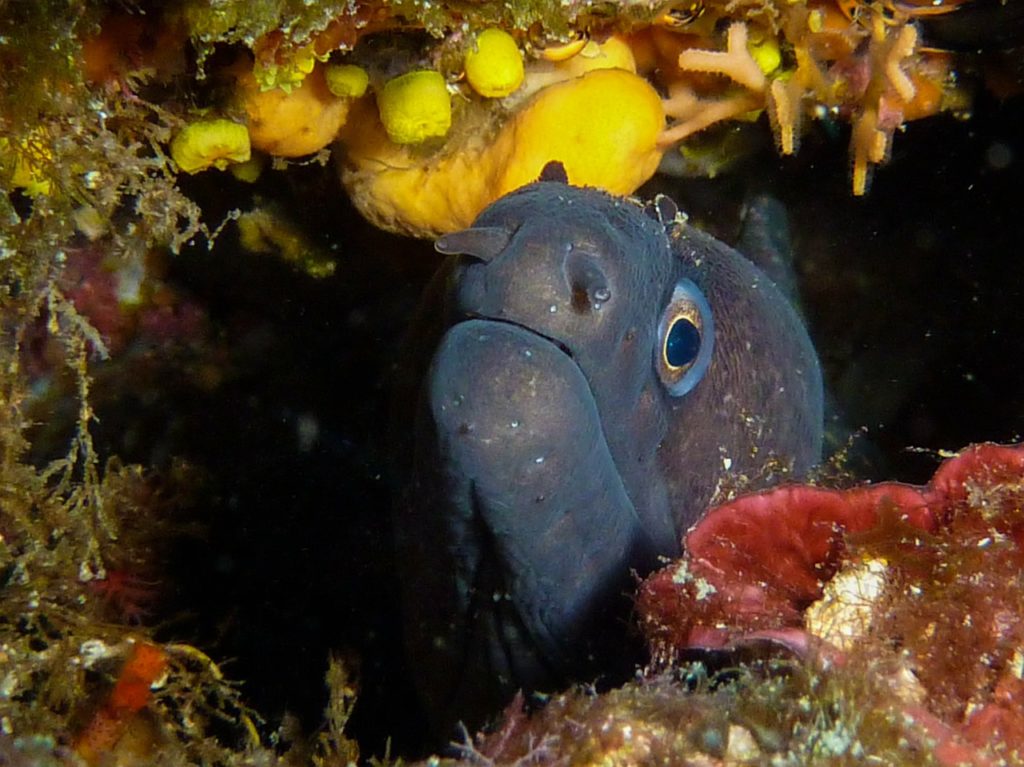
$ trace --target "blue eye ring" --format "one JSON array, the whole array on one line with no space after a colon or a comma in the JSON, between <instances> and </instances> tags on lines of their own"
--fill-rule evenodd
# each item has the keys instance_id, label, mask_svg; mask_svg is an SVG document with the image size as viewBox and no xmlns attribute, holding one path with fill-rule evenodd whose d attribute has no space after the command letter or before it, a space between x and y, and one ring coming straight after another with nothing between
<instances>
[{"instance_id":1,"label":"blue eye ring","mask_svg":"<svg viewBox=\"0 0 1024 767\"><path fill-rule=\"evenodd\" d=\"M714 342L714 326L710 306L700 289L690 279L680 279L676 284L659 324L658 341L655 356L655 363L660 379L671 396L678 397L688 393L702 380L710 365Z\"/></svg>"}]
</instances>

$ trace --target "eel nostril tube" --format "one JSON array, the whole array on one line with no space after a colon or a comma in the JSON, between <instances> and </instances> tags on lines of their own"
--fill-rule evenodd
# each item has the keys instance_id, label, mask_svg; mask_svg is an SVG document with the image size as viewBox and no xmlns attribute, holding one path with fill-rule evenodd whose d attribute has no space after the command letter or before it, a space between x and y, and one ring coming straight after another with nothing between
<instances>
[{"instance_id":1,"label":"eel nostril tube","mask_svg":"<svg viewBox=\"0 0 1024 767\"><path fill-rule=\"evenodd\" d=\"M444 235L435 242L435 250L444 255L464 255L476 258L486 263L492 261L508 244L513 234L506 229L501 227L474 227Z\"/></svg>"}]
</instances>

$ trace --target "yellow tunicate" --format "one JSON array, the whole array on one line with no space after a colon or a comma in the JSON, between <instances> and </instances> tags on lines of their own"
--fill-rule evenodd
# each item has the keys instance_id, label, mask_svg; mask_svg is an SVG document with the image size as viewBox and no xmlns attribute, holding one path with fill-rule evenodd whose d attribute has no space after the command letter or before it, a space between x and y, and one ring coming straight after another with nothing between
<instances>
[{"instance_id":1,"label":"yellow tunicate","mask_svg":"<svg viewBox=\"0 0 1024 767\"><path fill-rule=\"evenodd\" d=\"M579 53L589 42L587 37L580 33L576 38L563 43L547 46L539 51L540 57L550 62L560 62L571 58Z\"/></svg>"},{"instance_id":2,"label":"yellow tunicate","mask_svg":"<svg viewBox=\"0 0 1024 767\"><path fill-rule=\"evenodd\" d=\"M16 161L14 172L10 182L14 188L22 188L28 196L49 195L51 188L50 180L42 176L33 161L24 155L20 155Z\"/></svg>"},{"instance_id":3,"label":"yellow tunicate","mask_svg":"<svg viewBox=\"0 0 1024 767\"><path fill-rule=\"evenodd\" d=\"M388 81L378 95L378 107L381 121L391 140L397 144L416 144L432 138L438 138L446 135L451 126L451 101L444 78L439 72L432 70L416 70Z\"/></svg>"},{"instance_id":4,"label":"yellow tunicate","mask_svg":"<svg viewBox=\"0 0 1024 767\"><path fill-rule=\"evenodd\" d=\"M622 37L612 36L601 42L590 40L579 53L580 61L590 61L584 65L587 71L597 68L618 68L635 70L635 60L630 46Z\"/></svg>"},{"instance_id":5,"label":"yellow tunicate","mask_svg":"<svg viewBox=\"0 0 1024 767\"><path fill-rule=\"evenodd\" d=\"M418 237L431 237L468 226L484 207L510 191L536 180L548 161L561 161L572 184L598 187L617 194L629 194L654 174L663 153L656 142L666 120L658 93L643 78L621 69L603 69L545 88L528 101L493 136L469 129L440 155L425 158L390 142L380 126L355 113L343 137L347 149L343 180L354 202L367 218L382 228Z\"/></svg>"},{"instance_id":6,"label":"yellow tunicate","mask_svg":"<svg viewBox=\"0 0 1024 767\"><path fill-rule=\"evenodd\" d=\"M273 207L262 207L240 214L237 220L240 246L252 253L271 254L301 269L312 277L319 279L331 276L335 272L336 264L324 250L306 235L303 230Z\"/></svg>"},{"instance_id":7,"label":"yellow tunicate","mask_svg":"<svg viewBox=\"0 0 1024 767\"><path fill-rule=\"evenodd\" d=\"M367 90L369 78L365 69L355 65L333 64L326 67L325 76L327 87L335 96L349 98L360 98Z\"/></svg>"},{"instance_id":8,"label":"yellow tunicate","mask_svg":"<svg viewBox=\"0 0 1024 767\"><path fill-rule=\"evenodd\" d=\"M656 140L664 127L665 118L660 98L651 85L637 75L621 69L598 69L578 78L552 86L540 92L502 132L492 151L509 154L494 190L496 198L536 179L545 165L552 160L560 161L565 167L570 183L582 186L595 186L616 194L630 194L654 174L662 155Z\"/></svg>"},{"instance_id":9,"label":"yellow tunicate","mask_svg":"<svg viewBox=\"0 0 1024 767\"><path fill-rule=\"evenodd\" d=\"M601 43L592 40L586 41L577 54L558 62L542 61L532 62L526 73L524 85L516 93L514 98L525 100L542 90L557 83L580 77L588 72L600 69L620 69L636 73L636 63L631 47L621 38L613 36Z\"/></svg>"},{"instance_id":10,"label":"yellow tunicate","mask_svg":"<svg viewBox=\"0 0 1024 767\"><path fill-rule=\"evenodd\" d=\"M227 119L214 119L194 122L188 125L173 138L170 147L171 157L182 172L193 174L213 167L223 170L231 163L248 161L251 155L249 134L245 126Z\"/></svg>"},{"instance_id":11,"label":"yellow tunicate","mask_svg":"<svg viewBox=\"0 0 1024 767\"><path fill-rule=\"evenodd\" d=\"M825 27L825 15L821 9L814 9L807 15L807 24L808 28L812 33L817 34L821 33Z\"/></svg>"},{"instance_id":12,"label":"yellow tunicate","mask_svg":"<svg viewBox=\"0 0 1024 767\"><path fill-rule=\"evenodd\" d=\"M262 173L265 165L265 157L257 154L250 157L250 159L244 162L231 164L228 169L231 174L238 180L248 183L254 183L258 180Z\"/></svg>"},{"instance_id":13,"label":"yellow tunicate","mask_svg":"<svg viewBox=\"0 0 1024 767\"><path fill-rule=\"evenodd\" d=\"M51 142L41 129L32 129L26 137L13 142L6 138L0 136L0 165L9 175L9 180L12 187L22 189L28 196L45 196L51 193L51 182L46 173L46 168L52 164L53 153L50 147Z\"/></svg>"},{"instance_id":14,"label":"yellow tunicate","mask_svg":"<svg viewBox=\"0 0 1024 767\"><path fill-rule=\"evenodd\" d=\"M498 28L489 28L478 34L473 47L465 54L464 67L467 79L471 87L480 95L490 98L503 98L517 89L524 79L524 67L522 55L514 39L509 34Z\"/></svg>"},{"instance_id":15,"label":"yellow tunicate","mask_svg":"<svg viewBox=\"0 0 1024 767\"><path fill-rule=\"evenodd\" d=\"M273 155L283 157L298 157L314 153L328 145L335 137L347 118L350 100L336 97L327 87L322 66L317 66L302 82L300 86L288 92L278 88L262 91L250 72L243 72L238 79L238 93L247 117L250 139L253 147Z\"/></svg>"},{"instance_id":16,"label":"yellow tunicate","mask_svg":"<svg viewBox=\"0 0 1024 767\"><path fill-rule=\"evenodd\" d=\"M748 43L748 50L760 69L764 74L768 75L776 71L781 65L782 61L781 52L777 40L772 37L768 37L761 41Z\"/></svg>"},{"instance_id":17,"label":"yellow tunicate","mask_svg":"<svg viewBox=\"0 0 1024 767\"><path fill-rule=\"evenodd\" d=\"M49 176L53 168L53 157L52 142L45 129L37 127L30 130L26 137L11 139L0 137L0 164L12 187L25 190L29 197L48 196L52 187Z\"/></svg>"},{"instance_id":18,"label":"yellow tunicate","mask_svg":"<svg viewBox=\"0 0 1024 767\"><path fill-rule=\"evenodd\" d=\"M613 36L601 43L591 40L582 49L579 54L559 64L558 68L564 73L571 76L578 76L597 69L620 69L635 72L636 68L635 58L629 45L621 38Z\"/></svg>"}]
</instances>

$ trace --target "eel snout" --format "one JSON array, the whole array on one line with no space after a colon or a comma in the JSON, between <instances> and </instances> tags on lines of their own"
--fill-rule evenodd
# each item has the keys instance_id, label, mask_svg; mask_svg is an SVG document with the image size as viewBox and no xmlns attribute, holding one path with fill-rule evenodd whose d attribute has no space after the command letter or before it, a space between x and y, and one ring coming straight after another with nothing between
<instances>
[{"instance_id":1,"label":"eel snout","mask_svg":"<svg viewBox=\"0 0 1024 767\"><path fill-rule=\"evenodd\" d=\"M623 626L608 627L632 589L631 569L646 571L654 564L655 550L626 492L607 443L590 386L571 357L550 340L523 327L503 321L471 319L451 327L440 343L429 373L428 405L436 432L440 460L462 518L448 521L472 532L457 553L460 589L472 602L463 615L469 633L487 638L488 664L515 687L535 688L558 680L548 670L580 669L583 659L599 655L601 643L621 644Z\"/></svg>"}]
</instances>

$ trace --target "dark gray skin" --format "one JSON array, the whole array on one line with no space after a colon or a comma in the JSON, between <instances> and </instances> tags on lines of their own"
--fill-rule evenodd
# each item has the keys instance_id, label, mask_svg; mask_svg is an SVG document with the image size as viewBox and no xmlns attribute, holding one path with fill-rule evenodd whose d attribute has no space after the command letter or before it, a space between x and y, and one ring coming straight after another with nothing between
<instances>
[{"instance_id":1,"label":"dark gray skin","mask_svg":"<svg viewBox=\"0 0 1024 767\"><path fill-rule=\"evenodd\" d=\"M572 679L594 679L599 672L628 672L637 658L628 625L635 580L678 551L681 536L708 506L726 474L761 477L769 460L782 460L799 476L819 459L822 434L822 383L816 355L800 319L773 283L741 254L673 217L674 209L665 199L646 214L636 203L544 180L507 196L484 211L470 229L440 239L438 250L455 254L436 281L435 295L406 361L415 369L417 354L433 353L418 393L412 460L398 466L403 488L395 514L398 554L404 589L406 641L418 687L440 733L460 719L475 727L521 690L553 689ZM689 278L702 291L714 320L710 364L693 389L674 397L662 382L659 325L679 279Z\"/></svg>"}]
</instances>

